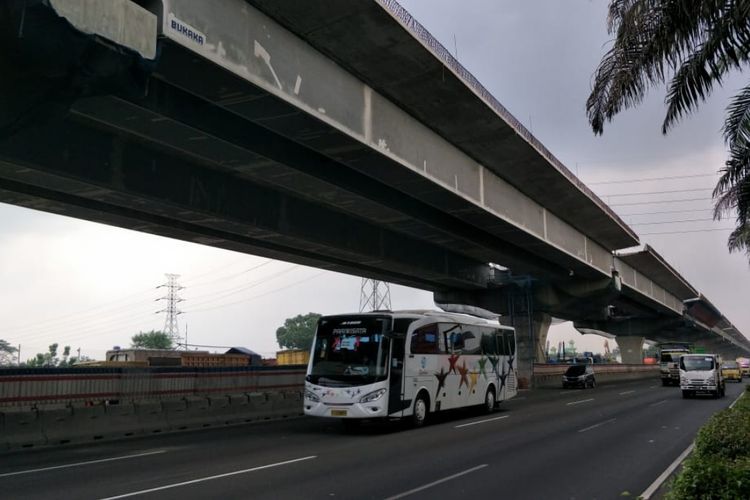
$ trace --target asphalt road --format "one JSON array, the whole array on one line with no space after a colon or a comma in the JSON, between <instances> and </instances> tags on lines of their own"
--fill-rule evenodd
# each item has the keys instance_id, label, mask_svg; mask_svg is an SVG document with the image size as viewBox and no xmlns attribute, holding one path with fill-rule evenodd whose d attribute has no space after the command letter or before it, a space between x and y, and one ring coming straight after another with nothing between
<instances>
[{"instance_id":1,"label":"asphalt road","mask_svg":"<svg viewBox=\"0 0 750 500\"><path fill-rule=\"evenodd\" d=\"M734 401L746 384L727 384L727 397L717 400L707 398L683 400L678 388L661 386L658 380L603 385L587 390L542 389L523 393L489 416L473 411L460 411L436 418L425 428L413 429L397 424L370 425L346 432L339 423L305 418L88 445L43 449L0 455L0 482L3 499L174 498L324 498L328 499L399 498L468 498L482 495L518 499L615 499L626 493L637 497L688 447L699 427L715 412Z\"/></svg>"}]
</instances>

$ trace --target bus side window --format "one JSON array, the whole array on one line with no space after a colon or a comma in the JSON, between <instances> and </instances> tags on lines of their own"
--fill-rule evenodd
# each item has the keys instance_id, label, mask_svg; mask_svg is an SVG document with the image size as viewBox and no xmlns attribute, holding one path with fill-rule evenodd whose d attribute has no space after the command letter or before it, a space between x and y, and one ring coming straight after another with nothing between
<instances>
[{"instance_id":1,"label":"bus side window","mask_svg":"<svg viewBox=\"0 0 750 500\"><path fill-rule=\"evenodd\" d=\"M439 339L438 329L436 324L430 324L422 327L414 331L411 338L410 351L413 354L438 354L442 351Z\"/></svg>"},{"instance_id":2,"label":"bus side window","mask_svg":"<svg viewBox=\"0 0 750 500\"><path fill-rule=\"evenodd\" d=\"M478 330L474 327L470 330L464 330L462 334L463 338L463 354L468 355L480 354L481 350L480 343L481 338Z\"/></svg>"},{"instance_id":3,"label":"bus side window","mask_svg":"<svg viewBox=\"0 0 750 500\"><path fill-rule=\"evenodd\" d=\"M505 330L504 337L505 337L505 341L509 355L514 355L516 350L515 339L515 335L514 331Z\"/></svg>"},{"instance_id":4,"label":"bus side window","mask_svg":"<svg viewBox=\"0 0 750 500\"><path fill-rule=\"evenodd\" d=\"M480 343L481 353L485 355L494 355L498 353L496 341L495 336L495 329L487 327L480 327L479 330L481 333L481 338Z\"/></svg>"},{"instance_id":5,"label":"bus side window","mask_svg":"<svg viewBox=\"0 0 750 500\"><path fill-rule=\"evenodd\" d=\"M460 354L464 348L464 340L461 326L457 324L445 323L440 323L439 329L446 342L448 348L445 352Z\"/></svg>"}]
</instances>

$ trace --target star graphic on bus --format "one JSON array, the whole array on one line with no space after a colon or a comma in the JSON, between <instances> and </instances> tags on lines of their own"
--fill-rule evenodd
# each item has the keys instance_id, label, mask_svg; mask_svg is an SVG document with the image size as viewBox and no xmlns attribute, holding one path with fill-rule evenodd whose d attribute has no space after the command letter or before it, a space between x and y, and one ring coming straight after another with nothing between
<instances>
[{"instance_id":1,"label":"star graphic on bus","mask_svg":"<svg viewBox=\"0 0 750 500\"><path fill-rule=\"evenodd\" d=\"M474 389L474 388L477 384L478 380L479 372L477 372L473 371L469 373L470 379L469 389L470 391Z\"/></svg>"},{"instance_id":2,"label":"star graphic on bus","mask_svg":"<svg viewBox=\"0 0 750 500\"><path fill-rule=\"evenodd\" d=\"M455 374L456 372L456 365L458 358L459 360L460 355L456 354L451 354L448 359L450 364L449 370L449 374L451 372Z\"/></svg>"},{"instance_id":3,"label":"star graphic on bus","mask_svg":"<svg viewBox=\"0 0 750 500\"><path fill-rule=\"evenodd\" d=\"M449 372L445 372L443 368L442 366L439 373L435 373L435 375L438 381L438 385L437 389L436 398L436 400L440 393L440 392L445 386L445 381Z\"/></svg>"},{"instance_id":4,"label":"star graphic on bus","mask_svg":"<svg viewBox=\"0 0 750 500\"><path fill-rule=\"evenodd\" d=\"M492 366L492 371L496 373L500 373L498 371L498 366L499 358L496 356L488 356L488 358Z\"/></svg>"},{"instance_id":5,"label":"star graphic on bus","mask_svg":"<svg viewBox=\"0 0 750 500\"><path fill-rule=\"evenodd\" d=\"M459 391L463 384L469 385L467 377L468 370L466 367L465 360L462 365L463 366L458 366L457 368L460 374Z\"/></svg>"},{"instance_id":6,"label":"star graphic on bus","mask_svg":"<svg viewBox=\"0 0 750 500\"><path fill-rule=\"evenodd\" d=\"M485 369L488 359L486 357L482 356L478 361L479 373L485 377L486 379L487 377Z\"/></svg>"}]
</instances>

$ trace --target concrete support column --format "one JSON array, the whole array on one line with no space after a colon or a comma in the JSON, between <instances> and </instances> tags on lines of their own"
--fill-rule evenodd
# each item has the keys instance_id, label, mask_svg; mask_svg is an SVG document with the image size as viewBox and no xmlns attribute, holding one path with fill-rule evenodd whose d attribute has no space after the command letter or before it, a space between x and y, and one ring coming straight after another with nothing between
<instances>
[{"instance_id":1,"label":"concrete support column","mask_svg":"<svg viewBox=\"0 0 750 500\"><path fill-rule=\"evenodd\" d=\"M500 319L502 324L516 327L516 358L520 388L527 388L531 386L533 375L533 363L546 363L545 349L548 331L551 323L551 315L544 313L534 313L530 316L525 314L516 314L514 318L504 317Z\"/></svg>"},{"instance_id":2,"label":"concrete support column","mask_svg":"<svg viewBox=\"0 0 750 500\"><path fill-rule=\"evenodd\" d=\"M643 364L643 349L644 337L638 336L617 336L616 341L620 349L621 358L624 364Z\"/></svg>"}]
</instances>

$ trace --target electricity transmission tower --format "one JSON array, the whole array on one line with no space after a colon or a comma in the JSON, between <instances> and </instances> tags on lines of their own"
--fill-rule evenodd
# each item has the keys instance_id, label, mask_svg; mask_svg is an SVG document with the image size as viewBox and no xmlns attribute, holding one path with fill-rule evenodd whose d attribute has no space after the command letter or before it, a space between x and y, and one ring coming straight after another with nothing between
<instances>
[{"instance_id":1,"label":"electricity transmission tower","mask_svg":"<svg viewBox=\"0 0 750 500\"><path fill-rule=\"evenodd\" d=\"M162 287L167 288L167 295L155 300L166 300L167 304L165 308L157 312L157 314L166 313L165 324L163 331L167 334L172 341L173 345L177 345L180 339L179 334L179 328L177 316L183 313L178 309L177 304L185 300L178 296L178 292L185 288L178 284L177 279L181 276L177 274L164 274L167 278L167 283L157 286L157 289Z\"/></svg>"},{"instance_id":2,"label":"electricity transmission tower","mask_svg":"<svg viewBox=\"0 0 750 500\"><path fill-rule=\"evenodd\" d=\"M362 312L369 310L391 310L391 302L390 287L389 283L377 280L363 278L361 283L360 306L359 310Z\"/></svg>"}]
</instances>

